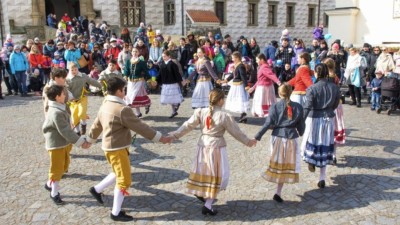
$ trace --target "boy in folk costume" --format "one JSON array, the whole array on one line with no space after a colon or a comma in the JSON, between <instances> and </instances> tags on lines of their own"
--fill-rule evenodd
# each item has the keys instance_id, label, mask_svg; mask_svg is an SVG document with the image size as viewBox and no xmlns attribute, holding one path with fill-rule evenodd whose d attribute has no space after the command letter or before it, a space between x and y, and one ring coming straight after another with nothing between
<instances>
[{"instance_id":1,"label":"boy in folk costume","mask_svg":"<svg viewBox=\"0 0 400 225\"><path fill-rule=\"evenodd\" d=\"M46 148L48 151L50 158L50 162L49 179L45 185L45 189L51 192L50 196L54 203L58 205L63 204L59 191L59 182L62 176L69 166L69 153L72 147L72 143L77 146L82 146L83 148L87 148L91 145L87 142L86 142L83 136L80 137L72 131L70 124L70 114L66 111L65 98L66 98L63 86L53 85L48 88L46 94L49 100L49 108L47 114L47 116L42 128L46 143Z\"/></svg>"},{"instance_id":2,"label":"boy in folk costume","mask_svg":"<svg viewBox=\"0 0 400 225\"><path fill-rule=\"evenodd\" d=\"M216 215L217 211L212 208L212 203L217 196L220 190L226 189L229 178L229 165L226 146L227 145L223 136L226 130L237 140L250 147L256 146L256 139L250 139L240 129L232 116L221 109L224 104L224 92L220 89L213 89L209 95L209 108L200 108L196 109L190 119L177 130L169 134L178 139L185 135L200 125L201 132L202 134L198 141L196 157L193 164L187 184L187 193L193 194L201 201L205 203L202 209L202 214L208 214L212 216Z\"/></svg>"},{"instance_id":3,"label":"boy in folk costume","mask_svg":"<svg viewBox=\"0 0 400 225\"><path fill-rule=\"evenodd\" d=\"M68 91L68 87L67 89L66 84L67 71L63 68L53 68L50 74L50 78L51 78L48 83L44 86L43 91L42 99L43 97L44 112L46 116L49 106L49 100L47 97L46 92L52 85L56 85L60 86L64 88L65 98L65 104L67 103L69 98L72 98L72 93ZM66 109L69 114L71 114L71 110L67 107Z\"/></svg>"},{"instance_id":4,"label":"boy in folk costume","mask_svg":"<svg viewBox=\"0 0 400 225\"><path fill-rule=\"evenodd\" d=\"M131 170L129 156L129 148L131 144L131 130L154 142L171 143L172 137L165 137L159 132L154 130L144 123L135 115L130 107L124 102L126 82L118 77L113 77L109 79L107 89L108 94L105 99L91 128L88 137L88 142L95 143L98 136L102 133L102 148L108 161L111 166L113 171L98 184L88 190L100 204L103 204L101 193L106 187L115 183L113 207L110 217L115 221L129 221L134 220L132 216L126 214L121 208L125 194L128 195L127 190L131 184Z\"/></svg>"},{"instance_id":5,"label":"boy in folk costume","mask_svg":"<svg viewBox=\"0 0 400 225\"><path fill-rule=\"evenodd\" d=\"M87 92L85 88L86 83L96 87L101 88L101 84L97 81L91 78L85 74L78 71L78 66L74 63L71 62L69 65L69 72L66 81L68 86L68 90L72 93L72 99L68 102L70 102L69 106L71 111L72 117L72 122L75 132L79 135L84 135L86 132L87 107L88 101L86 96ZM81 124L81 129L80 131L79 124Z\"/></svg>"},{"instance_id":6,"label":"boy in folk costume","mask_svg":"<svg viewBox=\"0 0 400 225\"><path fill-rule=\"evenodd\" d=\"M291 86L287 84L284 84L279 87L278 92L282 100L272 105L265 123L255 137L256 140L260 141L262 137L268 129L273 129L271 140L271 157L269 167L263 175L265 179L271 182L277 183L277 190L272 199L278 202L282 202L281 193L284 183L299 183L300 161L300 150L298 146L298 137L303 135L305 128L305 123L303 117L303 107L298 103L291 101L290 97L292 90Z\"/></svg>"}]
</instances>

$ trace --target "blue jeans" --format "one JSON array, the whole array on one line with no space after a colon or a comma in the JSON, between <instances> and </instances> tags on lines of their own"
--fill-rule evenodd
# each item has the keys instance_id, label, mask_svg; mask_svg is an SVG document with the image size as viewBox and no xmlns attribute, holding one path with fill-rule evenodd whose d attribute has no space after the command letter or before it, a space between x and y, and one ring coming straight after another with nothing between
<instances>
[{"instance_id":1,"label":"blue jeans","mask_svg":"<svg viewBox=\"0 0 400 225\"><path fill-rule=\"evenodd\" d=\"M27 78L25 71L16 71L15 73L15 77L17 81L18 88L21 94L26 94L27 92L26 80Z\"/></svg>"},{"instance_id":2,"label":"blue jeans","mask_svg":"<svg viewBox=\"0 0 400 225\"><path fill-rule=\"evenodd\" d=\"M381 107L380 104L381 93L373 92L372 91L371 98L371 108L374 109L379 109Z\"/></svg>"}]
</instances>

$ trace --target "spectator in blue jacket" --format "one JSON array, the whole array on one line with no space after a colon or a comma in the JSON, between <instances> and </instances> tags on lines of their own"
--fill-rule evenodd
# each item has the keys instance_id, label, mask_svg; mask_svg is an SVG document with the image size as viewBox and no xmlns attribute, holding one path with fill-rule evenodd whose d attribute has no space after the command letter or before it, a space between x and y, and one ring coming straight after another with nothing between
<instances>
[{"instance_id":1,"label":"spectator in blue jacket","mask_svg":"<svg viewBox=\"0 0 400 225\"><path fill-rule=\"evenodd\" d=\"M53 39L49 39L45 45L43 47L43 55L47 55L51 57L52 58L54 58L54 54L56 49L55 47L55 43Z\"/></svg>"},{"instance_id":2,"label":"spectator in blue jacket","mask_svg":"<svg viewBox=\"0 0 400 225\"><path fill-rule=\"evenodd\" d=\"M274 62L275 61L275 57L276 49L278 48L278 44L277 41L273 40L268 46L264 48L264 55L265 55L267 60L270 59Z\"/></svg>"},{"instance_id":3,"label":"spectator in blue jacket","mask_svg":"<svg viewBox=\"0 0 400 225\"><path fill-rule=\"evenodd\" d=\"M68 48L65 52L64 58L67 62L67 68L69 68L69 65L71 62L76 63L74 64L78 66L78 70L80 67L78 60L79 60L81 56L81 52L80 49L76 49L76 45L74 41L68 41Z\"/></svg>"},{"instance_id":4,"label":"spectator in blue jacket","mask_svg":"<svg viewBox=\"0 0 400 225\"><path fill-rule=\"evenodd\" d=\"M29 66L28 60L27 60L26 56L22 53L21 52L21 47L18 45L14 45L14 50L10 57L10 63L11 71L13 75L16 78L19 91L21 93L21 97L28 97L27 92L26 80L27 78L26 71L28 70Z\"/></svg>"}]
</instances>

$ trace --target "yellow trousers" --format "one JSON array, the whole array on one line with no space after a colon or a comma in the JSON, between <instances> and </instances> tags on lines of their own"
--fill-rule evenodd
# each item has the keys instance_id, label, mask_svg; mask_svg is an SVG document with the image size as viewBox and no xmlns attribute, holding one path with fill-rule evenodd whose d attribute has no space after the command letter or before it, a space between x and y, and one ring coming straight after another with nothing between
<instances>
[{"instance_id":1,"label":"yellow trousers","mask_svg":"<svg viewBox=\"0 0 400 225\"><path fill-rule=\"evenodd\" d=\"M63 148L51 150L48 151L50 158L49 181L50 180L57 181L60 181L63 174L68 170L70 162L70 153L72 149L72 144L69 145Z\"/></svg>"},{"instance_id":2,"label":"yellow trousers","mask_svg":"<svg viewBox=\"0 0 400 225\"><path fill-rule=\"evenodd\" d=\"M119 189L123 189L127 190L130 186L132 181L131 180L131 171L128 148L118 150L114 151L106 151L105 154L107 160L112 167L112 169L116 176L116 185Z\"/></svg>"},{"instance_id":3,"label":"yellow trousers","mask_svg":"<svg viewBox=\"0 0 400 225\"><path fill-rule=\"evenodd\" d=\"M71 102L69 106L71 111L71 117L73 126L75 127L80 124L80 120L86 120L87 116L88 99L87 96L83 96L79 101L75 102Z\"/></svg>"}]
</instances>

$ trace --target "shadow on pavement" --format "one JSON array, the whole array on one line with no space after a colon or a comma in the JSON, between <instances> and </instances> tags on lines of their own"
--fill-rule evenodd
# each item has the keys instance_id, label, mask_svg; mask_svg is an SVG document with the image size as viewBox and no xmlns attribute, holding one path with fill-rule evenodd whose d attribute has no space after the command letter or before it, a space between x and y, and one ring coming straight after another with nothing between
<instances>
[{"instance_id":1,"label":"shadow on pavement","mask_svg":"<svg viewBox=\"0 0 400 225\"><path fill-rule=\"evenodd\" d=\"M330 185L323 189L316 189L305 192L302 196L300 194L301 202L287 201L281 204L269 199L267 200L241 200L229 201L223 205L218 205L214 206L220 213L213 217L206 217L201 214L201 203L185 195L162 191L160 195L156 196L145 196L133 197L132 202L138 202L142 201L151 203L158 199L165 199L159 203L148 205L146 208L152 212L164 212L169 214L158 216L137 218L140 220L167 221L183 220L198 221L231 221L254 222L268 219L272 219L292 217L320 212L332 212L366 207L372 203L384 200L400 200L400 193L392 192L400 187L400 178L375 175L352 174L350 175L340 175L332 179L336 185ZM125 205L134 210L136 206L134 204ZM152 190L152 187L147 190Z\"/></svg>"}]
</instances>

